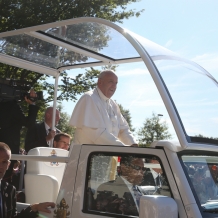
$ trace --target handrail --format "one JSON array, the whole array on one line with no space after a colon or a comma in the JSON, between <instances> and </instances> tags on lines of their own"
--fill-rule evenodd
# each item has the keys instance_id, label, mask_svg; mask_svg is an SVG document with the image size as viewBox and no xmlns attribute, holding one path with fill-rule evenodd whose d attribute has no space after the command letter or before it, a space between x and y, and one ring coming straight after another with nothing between
<instances>
[{"instance_id":1,"label":"handrail","mask_svg":"<svg viewBox=\"0 0 218 218\"><path fill-rule=\"evenodd\" d=\"M57 162L68 163L69 161L69 157L57 156L45 156L29 155L20 155L12 154L11 160L18 160L35 161L52 162Z\"/></svg>"}]
</instances>

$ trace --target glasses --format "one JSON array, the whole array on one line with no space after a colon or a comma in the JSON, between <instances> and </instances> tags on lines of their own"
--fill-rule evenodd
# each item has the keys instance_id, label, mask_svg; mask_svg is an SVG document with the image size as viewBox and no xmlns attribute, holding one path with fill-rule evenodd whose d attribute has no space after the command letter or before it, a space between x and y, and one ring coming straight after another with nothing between
<instances>
[{"instance_id":1,"label":"glasses","mask_svg":"<svg viewBox=\"0 0 218 218\"><path fill-rule=\"evenodd\" d=\"M64 141L60 140L58 141L68 146L69 146L71 145L67 143Z\"/></svg>"},{"instance_id":2,"label":"glasses","mask_svg":"<svg viewBox=\"0 0 218 218\"><path fill-rule=\"evenodd\" d=\"M140 170L145 171L146 169L147 168L136 165L132 164L129 164L130 167L136 170Z\"/></svg>"}]
</instances>

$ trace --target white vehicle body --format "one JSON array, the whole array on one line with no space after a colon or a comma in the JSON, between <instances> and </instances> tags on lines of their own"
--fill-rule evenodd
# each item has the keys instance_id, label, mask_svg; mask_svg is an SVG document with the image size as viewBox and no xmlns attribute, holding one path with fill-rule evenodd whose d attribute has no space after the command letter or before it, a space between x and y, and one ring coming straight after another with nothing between
<instances>
[{"instance_id":1,"label":"white vehicle body","mask_svg":"<svg viewBox=\"0 0 218 218\"><path fill-rule=\"evenodd\" d=\"M40 73L50 75L55 77L55 99L57 95L57 88L59 75L63 70L106 65L139 62L144 62L150 74L163 101L179 141L156 141L152 143L151 147L145 148L124 147L104 145L77 145L71 146L68 157L59 157L57 149L56 151L57 157L47 157L50 155L34 156L30 155L22 156L13 155L13 159L32 161L41 161L45 163L66 163L62 181L59 188L59 191L55 200L57 204L56 208L52 210L52 214L42 214L46 217L73 217L77 218L94 217L133 217L128 215L104 213L87 209L86 196L87 188L95 189L98 185L89 184L90 163L93 153L98 154L114 156L131 155L133 154L148 157L153 155L159 158L159 163L167 178L168 182L170 196L154 195L143 196L140 201L140 208L139 217L178 217L185 218L216 217L218 197L214 195L213 200L204 196L204 200L199 199L198 194L192 182L190 174L186 171L186 167L191 167L197 163L201 165L194 169L205 169L205 178L210 177L211 181L214 179L210 173L209 168L213 167L214 171L218 159L217 134L212 133L208 133L207 138L196 137L191 135L192 123L186 123L189 121L184 121L185 115L182 106L178 104L180 100L177 96L173 94L174 88L168 83L171 78L166 76L157 63L162 60L161 64L167 61L175 61L180 64L186 64L185 69L191 70L185 75L189 76L192 71L204 76L204 81L209 80L217 91L217 81L204 69L195 63L182 58L170 51L146 39L128 31L108 21L95 18L78 18L70 20L64 21L27 28L19 30L0 33L0 62L19 67ZM118 41L123 40L125 48L129 48L129 53L125 54L123 50L118 50L119 57L115 57L112 51L116 49L116 43L108 45L109 49L107 51L109 55L101 54L101 50L95 49L90 46L75 41L71 41L65 36L63 36L63 29L68 27L73 29L75 25L84 25L84 31L87 26L91 26L97 30L101 29L117 42L115 37L120 37ZM10 46L16 46L9 40L18 37L22 43L23 38L27 37L29 41L36 39L41 41L58 47L59 51L64 48L71 52L79 53L81 55L87 57L85 61L71 63L66 67L67 63L63 63L57 53L55 57L44 57L37 59L40 54L40 52L25 48L26 55L21 54L17 55L10 53L10 51L4 48L5 44L10 43ZM218 118L212 111L207 120L208 129L211 123L212 126L212 118ZM41 186L42 191L39 195L43 196L43 191L47 189L46 185L43 187L47 180L43 181ZM59 207L63 199L68 207L63 208ZM51 171L51 184L55 184ZM212 101L216 107L217 96ZM37 173L36 174L37 179L42 180ZM203 210L212 207L212 211ZM194 83L199 81L192 78ZM212 186L216 186L215 179ZM211 95L216 95L212 90ZM197 110L195 116L199 116ZM40 192L40 188L34 191ZM54 101L54 108L56 105L56 101ZM42 59L46 59L45 63ZM174 81L179 78L179 75Z\"/></svg>"}]
</instances>

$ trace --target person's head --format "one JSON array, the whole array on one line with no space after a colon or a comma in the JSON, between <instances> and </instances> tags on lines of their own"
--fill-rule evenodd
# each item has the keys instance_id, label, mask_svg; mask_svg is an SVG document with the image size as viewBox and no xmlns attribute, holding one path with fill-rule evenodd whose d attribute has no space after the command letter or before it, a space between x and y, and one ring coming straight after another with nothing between
<instances>
[{"instance_id":1,"label":"person's head","mask_svg":"<svg viewBox=\"0 0 218 218\"><path fill-rule=\"evenodd\" d=\"M8 145L2 142L0 142L0 179L2 179L4 177L5 173L8 168L10 164L11 154L11 150Z\"/></svg>"},{"instance_id":2,"label":"person's head","mask_svg":"<svg viewBox=\"0 0 218 218\"><path fill-rule=\"evenodd\" d=\"M126 157L121 157L120 163L121 171L122 176L128 181L132 184L134 185L138 185L142 182L145 169L144 166L144 160L143 158L139 158L135 156L124 156Z\"/></svg>"},{"instance_id":3,"label":"person's head","mask_svg":"<svg viewBox=\"0 0 218 218\"><path fill-rule=\"evenodd\" d=\"M63 149L68 150L70 145L70 141L72 138L69 134L63 133L58 133L60 134L56 134L54 138L53 145L54 148L59 148Z\"/></svg>"},{"instance_id":4,"label":"person's head","mask_svg":"<svg viewBox=\"0 0 218 218\"><path fill-rule=\"evenodd\" d=\"M107 98L111 98L113 95L115 93L118 81L118 78L114 72L115 71L110 70L107 70L103 71L99 74L98 79L97 85L98 87L101 91Z\"/></svg>"},{"instance_id":5,"label":"person's head","mask_svg":"<svg viewBox=\"0 0 218 218\"><path fill-rule=\"evenodd\" d=\"M47 125L51 127L52 125L53 108L54 107L48 107L45 112L45 114L44 119ZM57 125L60 119L60 113L56 108L56 115L55 122L55 126Z\"/></svg>"},{"instance_id":6,"label":"person's head","mask_svg":"<svg viewBox=\"0 0 218 218\"><path fill-rule=\"evenodd\" d=\"M150 160L149 158L149 162L153 164L160 164L160 162L158 158L154 156L153 157L152 156ZM158 168L152 168L156 173L161 174L163 173L162 168L160 167Z\"/></svg>"}]
</instances>

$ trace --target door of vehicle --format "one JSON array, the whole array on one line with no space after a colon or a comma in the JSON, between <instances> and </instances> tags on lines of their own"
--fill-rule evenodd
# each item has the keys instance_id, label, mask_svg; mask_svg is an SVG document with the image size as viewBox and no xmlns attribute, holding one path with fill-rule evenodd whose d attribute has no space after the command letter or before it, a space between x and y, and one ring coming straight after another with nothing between
<instances>
[{"instance_id":1,"label":"door of vehicle","mask_svg":"<svg viewBox=\"0 0 218 218\"><path fill-rule=\"evenodd\" d=\"M165 153L163 149L149 148L122 147L118 146L81 145L82 147L79 159L78 172L77 174L74 192L72 209L71 211L72 217L121 217L127 217L138 216L137 211L137 205L134 209L134 205L127 201L132 197L126 193L120 192L123 184L116 186L110 187L110 184L115 185L117 180L121 181L125 180L124 183L128 185L130 180L125 176L122 168L123 164L122 160L127 159L128 165L127 167L136 173L138 169L143 174L143 178L138 186L140 190L143 189L143 194L156 195L162 195L171 197L176 201L179 208L179 217L187 217L172 173L171 168L167 160ZM152 183L149 178L145 175L150 173L150 176L153 175L151 167L159 168L165 180L161 180L162 185L158 184ZM142 159L143 161L144 168L131 163L131 158L135 158Z\"/></svg>"}]
</instances>

